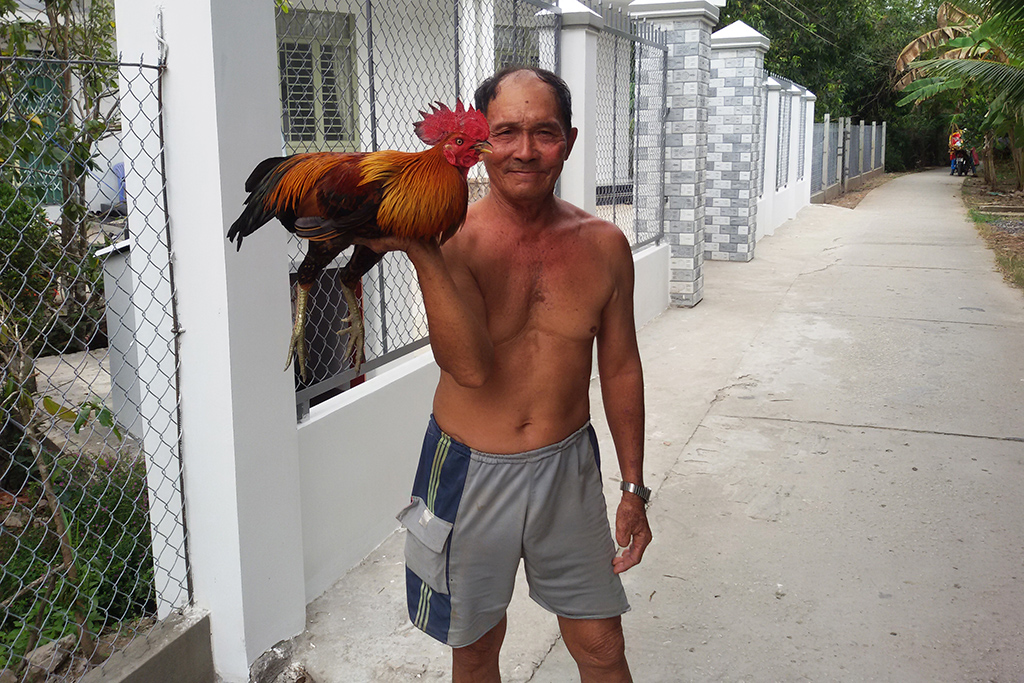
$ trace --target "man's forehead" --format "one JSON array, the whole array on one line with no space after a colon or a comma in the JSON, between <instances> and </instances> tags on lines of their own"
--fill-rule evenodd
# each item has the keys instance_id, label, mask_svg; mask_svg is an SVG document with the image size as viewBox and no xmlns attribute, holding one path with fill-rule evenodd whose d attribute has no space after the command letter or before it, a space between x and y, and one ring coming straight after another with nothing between
<instances>
[{"instance_id":1,"label":"man's forehead","mask_svg":"<svg viewBox=\"0 0 1024 683\"><path fill-rule=\"evenodd\" d=\"M548 119L558 122L559 116L558 105L554 89L531 71L519 71L506 76L499 84L494 98L488 107L488 120L492 125L509 118L519 120L526 117L534 121Z\"/></svg>"}]
</instances>

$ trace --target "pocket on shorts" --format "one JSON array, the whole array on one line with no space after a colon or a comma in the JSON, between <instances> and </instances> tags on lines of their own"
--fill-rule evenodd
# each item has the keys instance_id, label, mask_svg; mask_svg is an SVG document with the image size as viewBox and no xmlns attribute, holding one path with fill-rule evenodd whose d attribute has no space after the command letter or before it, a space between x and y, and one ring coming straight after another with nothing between
<instances>
[{"instance_id":1,"label":"pocket on shorts","mask_svg":"<svg viewBox=\"0 0 1024 683\"><path fill-rule=\"evenodd\" d=\"M421 498L413 497L412 503L400 512L397 518L407 530L405 549L406 566L434 591L443 594L448 594L447 575L447 557L446 548L453 524L433 514Z\"/></svg>"}]
</instances>

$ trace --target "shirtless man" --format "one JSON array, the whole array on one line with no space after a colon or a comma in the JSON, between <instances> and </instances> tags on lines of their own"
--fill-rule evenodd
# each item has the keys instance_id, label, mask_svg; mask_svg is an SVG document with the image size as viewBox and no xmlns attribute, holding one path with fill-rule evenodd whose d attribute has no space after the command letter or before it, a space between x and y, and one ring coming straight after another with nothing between
<instances>
[{"instance_id":1,"label":"shirtless man","mask_svg":"<svg viewBox=\"0 0 1024 683\"><path fill-rule=\"evenodd\" d=\"M554 74L527 69L496 74L477 90L477 107L487 115L494 152L483 159L490 178L490 194L470 207L464 227L443 248L421 243L383 245L405 250L418 272L427 312L431 344L441 374L410 506L399 516L408 529L406 554L410 617L419 628L452 646L454 683L499 681L498 654L506 630L505 611L520 558L524 558L532 598L556 615L566 646L578 664L582 682L630 681L620 617L629 607L617 575L638 563L651 539L642 469L644 429L643 381L633 318L633 264L629 244L619 229L555 197L553 188L575 140L567 88ZM634 483L639 494L623 491L616 513L615 538L624 550L617 557L607 521L588 394L595 340L603 400L623 482Z\"/></svg>"}]
</instances>

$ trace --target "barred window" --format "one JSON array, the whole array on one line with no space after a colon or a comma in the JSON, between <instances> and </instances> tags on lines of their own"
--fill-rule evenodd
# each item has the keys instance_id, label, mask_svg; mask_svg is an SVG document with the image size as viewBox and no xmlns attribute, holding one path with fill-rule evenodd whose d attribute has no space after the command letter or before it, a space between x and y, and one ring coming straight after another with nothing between
<instances>
[{"instance_id":1,"label":"barred window","mask_svg":"<svg viewBox=\"0 0 1024 683\"><path fill-rule=\"evenodd\" d=\"M318 150L348 151L357 149L354 67L354 20L353 15L329 12L294 10L278 16L277 31L284 138L288 153Z\"/></svg>"}]
</instances>

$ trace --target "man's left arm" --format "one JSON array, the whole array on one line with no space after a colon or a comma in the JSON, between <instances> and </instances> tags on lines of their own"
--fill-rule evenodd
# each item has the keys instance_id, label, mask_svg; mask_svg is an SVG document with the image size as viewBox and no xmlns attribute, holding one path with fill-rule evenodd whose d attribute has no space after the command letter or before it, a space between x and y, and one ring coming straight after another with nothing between
<instances>
[{"instance_id":1,"label":"man's left arm","mask_svg":"<svg viewBox=\"0 0 1024 683\"><path fill-rule=\"evenodd\" d=\"M615 280L613 294L603 312L597 339L598 367L603 403L616 452L622 480L643 486L644 408L643 374L637 343L633 309L634 270L632 256L627 240L617 228L611 242L612 272ZM623 492L616 513L615 537L618 545L627 549L613 560L614 573L620 573L639 563L646 548L652 538L644 501L633 493Z\"/></svg>"}]
</instances>

